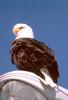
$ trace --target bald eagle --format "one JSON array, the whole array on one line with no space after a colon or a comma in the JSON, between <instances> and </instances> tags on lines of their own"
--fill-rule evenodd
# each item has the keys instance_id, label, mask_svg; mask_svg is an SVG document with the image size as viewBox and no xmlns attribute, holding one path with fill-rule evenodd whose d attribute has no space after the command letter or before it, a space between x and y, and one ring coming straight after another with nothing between
<instances>
[{"instance_id":1,"label":"bald eagle","mask_svg":"<svg viewBox=\"0 0 68 100\"><path fill-rule=\"evenodd\" d=\"M53 50L48 47L47 45L42 42L38 41L39 40L34 39L34 33L31 27L26 24L20 23L15 25L14 24L13 31L13 32L16 37L14 41L13 39L12 46L12 47L10 51L11 59L12 63L16 65L16 66L19 70L23 70L27 71L32 72L39 76L43 79L46 80L48 76L54 83L57 83L58 81L59 74L57 61L56 60ZM50 81L49 82L50 84Z\"/></svg>"}]
</instances>

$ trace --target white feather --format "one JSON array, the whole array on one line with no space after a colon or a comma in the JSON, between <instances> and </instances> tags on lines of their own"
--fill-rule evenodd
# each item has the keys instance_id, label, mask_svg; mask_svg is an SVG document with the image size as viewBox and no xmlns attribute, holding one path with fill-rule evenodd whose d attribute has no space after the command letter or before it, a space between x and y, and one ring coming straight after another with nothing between
<instances>
[{"instance_id":1,"label":"white feather","mask_svg":"<svg viewBox=\"0 0 68 100\"><path fill-rule=\"evenodd\" d=\"M40 70L43 75L44 75L45 79L46 80L44 80L40 78L40 80L44 82L46 85L50 85L52 87L56 87L57 86L53 81L49 74L47 72L46 73L44 68L43 68Z\"/></svg>"},{"instance_id":2,"label":"white feather","mask_svg":"<svg viewBox=\"0 0 68 100\"><path fill-rule=\"evenodd\" d=\"M21 38L34 38L34 34L32 28L26 24L23 24L22 23L18 24L14 25L14 26L13 30L18 29L19 29L20 30L17 32L13 32L16 37L16 39ZM24 28L20 29L18 28L22 27Z\"/></svg>"}]
</instances>

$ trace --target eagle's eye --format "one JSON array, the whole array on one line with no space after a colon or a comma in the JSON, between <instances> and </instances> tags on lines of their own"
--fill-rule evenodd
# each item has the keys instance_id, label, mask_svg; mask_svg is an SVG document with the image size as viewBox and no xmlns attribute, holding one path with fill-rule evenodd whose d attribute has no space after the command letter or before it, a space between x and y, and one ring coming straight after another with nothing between
<instances>
[{"instance_id":1,"label":"eagle's eye","mask_svg":"<svg viewBox=\"0 0 68 100\"><path fill-rule=\"evenodd\" d=\"M19 27L19 29L25 28L23 27Z\"/></svg>"}]
</instances>

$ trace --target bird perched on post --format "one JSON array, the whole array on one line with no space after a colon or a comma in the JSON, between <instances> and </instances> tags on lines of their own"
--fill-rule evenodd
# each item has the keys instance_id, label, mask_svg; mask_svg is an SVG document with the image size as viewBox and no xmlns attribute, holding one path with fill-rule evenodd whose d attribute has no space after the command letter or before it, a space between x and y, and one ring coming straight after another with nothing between
<instances>
[{"instance_id":1,"label":"bird perched on post","mask_svg":"<svg viewBox=\"0 0 68 100\"><path fill-rule=\"evenodd\" d=\"M57 61L56 60L53 50L48 47L47 45L42 42L38 41L39 40L34 39L34 33L31 27L26 24L20 23L18 24L16 24L13 28L13 33L16 37L14 41L12 43L12 47L10 52L11 58L12 63L16 65L16 66L19 70L23 70L27 71L32 72L39 76L43 79L47 81L49 78L51 79L47 82L49 82L48 85L49 83L50 85L50 80L52 81L55 83L59 82L58 81L59 74Z\"/></svg>"}]
</instances>

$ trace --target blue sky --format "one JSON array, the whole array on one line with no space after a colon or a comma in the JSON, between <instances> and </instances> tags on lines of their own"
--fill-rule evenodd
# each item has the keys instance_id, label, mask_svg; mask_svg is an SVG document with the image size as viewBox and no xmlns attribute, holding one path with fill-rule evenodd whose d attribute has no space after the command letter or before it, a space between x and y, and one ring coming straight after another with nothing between
<instances>
[{"instance_id":1,"label":"blue sky","mask_svg":"<svg viewBox=\"0 0 68 100\"><path fill-rule=\"evenodd\" d=\"M60 85L66 88L68 88L68 55L68 1L66 0L0 0L0 74L2 74L6 72L11 71L16 69L15 65L12 64L10 58L10 53L9 53L11 46L11 41L14 40L15 37L13 36L12 31L13 25L15 25L17 23L26 23L32 27L34 32L36 33L35 36L36 39L45 43L51 48L54 50L59 67L60 76L59 81Z\"/></svg>"}]
</instances>

